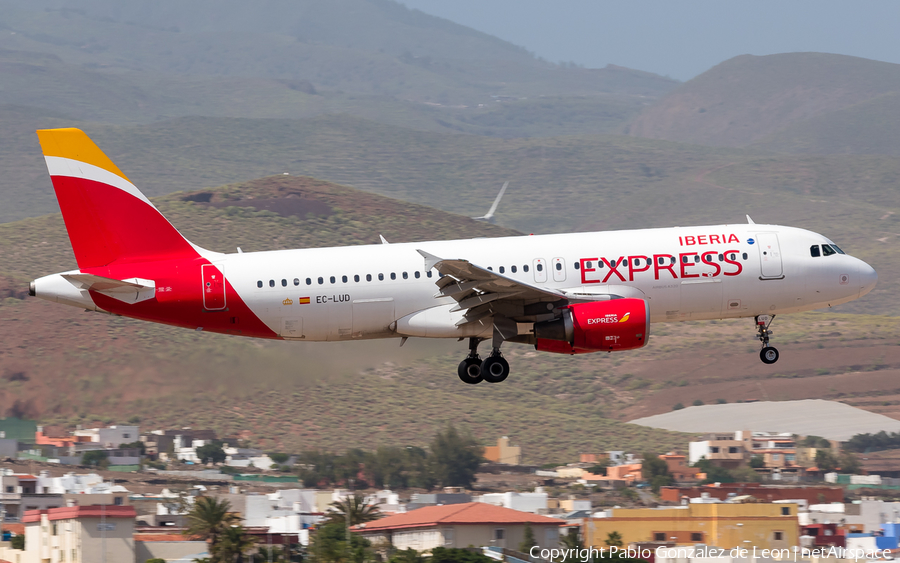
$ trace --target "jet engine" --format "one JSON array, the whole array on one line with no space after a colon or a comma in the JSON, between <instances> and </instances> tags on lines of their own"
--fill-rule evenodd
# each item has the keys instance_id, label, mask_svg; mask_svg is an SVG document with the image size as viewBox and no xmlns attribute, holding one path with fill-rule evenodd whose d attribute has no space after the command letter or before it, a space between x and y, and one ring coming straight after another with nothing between
<instances>
[{"instance_id":1,"label":"jet engine","mask_svg":"<svg viewBox=\"0 0 900 563\"><path fill-rule=\"evenodd\" d=\"M537 350L556 353L573 354L605 351L609 352L635 349L646 345L649 338L649 306L645 300L634 298L623 298L610 300L569 305L563 310L561 318L534 324L535 346Z\"/></svg>"}]
</instances>

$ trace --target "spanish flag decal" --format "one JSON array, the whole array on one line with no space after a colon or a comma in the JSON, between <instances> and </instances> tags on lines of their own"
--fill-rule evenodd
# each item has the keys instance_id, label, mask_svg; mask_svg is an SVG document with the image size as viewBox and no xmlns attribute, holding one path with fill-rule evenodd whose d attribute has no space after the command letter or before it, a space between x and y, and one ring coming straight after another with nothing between
<instances>
[{"instance_id":1,"label":"spanish flag decal","mask_svg":"<svg viewBox=\"0 0 900 563\"><path fill-rule=\"evenodd\" d=\"M303 304L310 304L310 297L300 297L298 300L298 304L302 305Z\"/></svg>"},{"instance_id":2,"label":"spanish flag decal","mask_svg":"<svg viewBox=\"0 0 900 563\"><path fill-rule=\"evenodd\" d=\"M619 321L619 323L627 322L630 316L630 312L627 312Z\"/></svg>"}]
</instances>

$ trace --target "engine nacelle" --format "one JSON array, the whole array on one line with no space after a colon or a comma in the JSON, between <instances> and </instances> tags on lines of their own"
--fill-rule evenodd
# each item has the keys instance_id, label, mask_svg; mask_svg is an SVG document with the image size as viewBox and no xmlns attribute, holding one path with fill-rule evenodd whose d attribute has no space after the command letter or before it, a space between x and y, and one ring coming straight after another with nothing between
<instances>
[{"instance_id":1,"label":"engine nacelle","mask_svg":"<svg viewBox=\"0 0 900 563\"><path fill-rule=\"evenodd\" d=\"M649 339L649 305L645 300L634 298L624 298L604 301L570 305L564 309L561 318L534 324L535 346L537 350L555 353L573 354L606 351L616 351L636 349L645 345Z\"/></svg>"}]
</instances>

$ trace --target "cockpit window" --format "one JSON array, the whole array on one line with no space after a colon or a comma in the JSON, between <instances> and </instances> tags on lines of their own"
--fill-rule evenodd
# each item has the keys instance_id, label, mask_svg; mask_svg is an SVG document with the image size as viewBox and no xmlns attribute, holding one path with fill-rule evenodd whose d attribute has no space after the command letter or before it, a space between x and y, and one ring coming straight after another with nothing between
<instances>
[{"instance_id":1,"label":"cockpit window","mask_svg":"<svg viewBox=\"0 0 900 563\"><path fill-rule=\"evenodd\" d=\"M836 245L832 243L831 246L832 248L840 254L845 254L845 252Z\"/></svg>"},{"instance_id":2,"label":"cockpit window","mask_svg":"<svg viewBox=\"0 0 900 563\"><path fill-rule=\"evenodd\" d=\"M810 248L810 253L811 257L820 257L820 249L819 245L812 245Z\"/></svg>"},{"instance_id":3,"label":"cockpit window","mask_svg":"<svg viewBox=\"0 0 900 563\"><path fill-rule=\"evenodd\" d=\"M822 246L823 256L828 256L836 254L836 251L830 246L832 245L824 244Z\"/></svg>"}]
</instances>

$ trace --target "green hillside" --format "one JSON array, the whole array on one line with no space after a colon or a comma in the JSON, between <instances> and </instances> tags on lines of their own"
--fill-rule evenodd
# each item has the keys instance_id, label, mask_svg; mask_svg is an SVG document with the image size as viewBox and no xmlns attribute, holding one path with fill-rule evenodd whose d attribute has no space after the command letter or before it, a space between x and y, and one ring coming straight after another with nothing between
<instances>
[{"instance_id":1,"label":"green hillside","mask_svg":"<svg viewBox=\"0 0 900 563\"><path fill-rule=\"evenodd\" d=\"M816 154L875 154L900 156L900 92L883 95L843 109L820 115L790 125L754 143L754 147L781 152Z\"/></svg>"},{"instance_id":2,"label":"green hillside","mask_svg":"<svg viewBox=\"0 0 900 563\"><path fill-rule=\"evenodd\" d=\"M900 92L900 65L847 56L819 53L789 53L761 57L745 55L727 60L684 84L647 109L625 128L628 134L643 137L681 141L717 146L743 146L773 134L784 127L870 100L889 93ZM852 130L846 131L829 130L830 143L842 143L845 134L853 135ZM873 125L874 115L870 115L865 125Z\"/></svg>"},{"instance_id":3,"label":"green hillside","mask_svg":"<svg viewBox=\"0 0 900 563\"><path fill-rule=\"evenodd\" d=\"M544 376L535 369L531 386L466 386L455 377L461 343L411 342L399 349L396 341L325 344L264 342L176 329L63 307L24 296L25 279L74 267L60 216L53 215L0 225L0 308L0 411L59 424L124 422L137 415L143 427L211 427L226 435L241 435L264 447L280 449L370 447L374 444L426 445L437 429L449 422L466 425L487 441L511 432L526 448L527 461L569 460L580 451L615 447L665 449L684 445L684 436L622 424L605 417L615 413L599 407L604 401L573 400L539 383ZM216 250L304 247L377 242L379 232L392 241L516 234L489 224L307 178L278 176L202 192L211 202L200 203L196 194L178 193L154 200L161 210L191 241ZM287 217L245 205L263 206L286 197L298 198L315 210L303 218ZM585 372L582 378L590 386L601 381ZM510 350L527 361L528 349Z\"/></svg>"}]
</instances>

